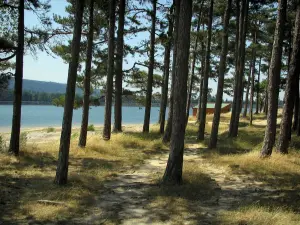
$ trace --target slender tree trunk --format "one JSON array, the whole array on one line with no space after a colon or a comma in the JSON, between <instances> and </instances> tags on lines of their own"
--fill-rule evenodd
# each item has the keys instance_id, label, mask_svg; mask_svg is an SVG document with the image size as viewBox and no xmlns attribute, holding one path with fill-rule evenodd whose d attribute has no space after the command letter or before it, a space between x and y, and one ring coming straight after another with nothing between
<instances>
[{"instance_id":1,"label":"slender tree trunk","mask_svg":"<svg viewBox=\"0 0 300 225\"><path fill-rule=\"evenodd\" d=\"M244 0L242 6L243 4L241 11L243 11L243 16L241 13L240 19L240 23L242 23L239 29L240 29L240 33L239 38L240 39L239 44L239 49L240 53L238 69L238 86L236 100L236 112L234 116L234 120L232 132L230 135L233 137L237 137L238 133L238 128L239 124L240 114L242 108L243 92L244 88L243 81L244 74L245 60L245 48L246 40L247 28L248 18L249 0Z\"/></svg>"},{"instance_id":2,"label":"slender tree trunk","mask_svg":"<svg viewBox=\"0 0 300 225\"><path fill-rule=\"evenodd\" d=\"M109 27L108 54L108 68L106 85L105 106L104 126L103 133L103 139L106 140L110 140L111 134L111 122L112 100L113 84L114 68L114 45L115 21L116 0L110 0L109 3Z\"/></svg>"},{"instance_id":3,"label":"slender tree trunk","mask_svg":"<svg viewBox=\"0 0 300 225\"><path fill-rule=\"evenodd\" d=\"M193 55L191 72L191 76L188 93L187 105L186 114L186 124L187 126L189 115L190 107L191 103L191 99L194 82L195 67L197 59L197 57L198 41L199 37L198 35L200 28L200 24L201 18L199 13L198 20L197 28L196 30L197 34L195 42Z\"/></svg>"},{"instance_id":4,"label":"slender tree trunk","mask_svg":"<svg viewBox=\"0 0 300 225\"><path fill-rule=\"evenodd\" d=\"M298 95L296 91L296 83L299 83L300 63L300 4L298 0L297 11L295 23L295 28L293 42L293 47L289 69L289 73L287 79L285 94L285 102L282 115L283 116L281 121L280 132L277 150L283 154L288 154L289 138L289 133L291 129L292 121L292 117L295 97Z\"/></svg>"},{"instance_id":5,"label":"slender tree trunk","mask_svg":"<svg viewBox=\"0 0 300 225\"><path fill-rule=\"evenodd\" d=\"M205 54L205 46L204 41L203 39L205 38L202 38L201 45L202 54L201 59L201 72L200 79L199 96L198 104L197 117L197 122L200 123L200 117L201 101L203 94L203 80L204 74ZM203 29L202 29L204 32L204 22L203 25Z\"/></svg>"},{"instance_id":6,"label":"slender tree trunk","mask_svg":"<svg viewBox=\"0 0 300 225\"><path fill-rule=\"evenodd\" d=\"M124 37L124 28L125 12L126 0L119 0L119 10L118 14L119 14L118 26L116 48L116 53L115 74L116 74L115 81L115 96L114 115L114 131L117 132L122 132L122 91L123 69L123 59Z\"/></svg>"},{"instance_id":7,"label":"slender tree trunk","mask_svg":"<svg viewBox=\"0 0 300 225\"><path fill-rule=\"evenodd\" d=\"M177 47L176 42L177 44L178 34L178 26L179 22L180 6L181 0L173 0L173 3L175 7L175 22L173 44L173 53L172 72L172 79L169 104L169 110L167 124L165 132L163 138L163 142L167 143L168 142L170 141L172 131L173 113L173 107L174 93L175 83L176 65Z\"/></svg>"},{"instance_id":8,"label":"slender tree trunk","mask_svg":"<svg viewBox=\"0 0 300 225\"><path fill-rule=\"evenodd\" d=\"M253 111L254 93L255 77L256 59L256 46L255 46L252 51L252 66L251 85L250 103L250 127L253 123ZM256 44L257 42L257 32L255 31L253 35L254 36L253 43Z\"/></svg>"},{"instance_id":9,"label":"slender tree trunk","mask_svg":"<svg viewBox=\"0 0 300 225\"><path fill-rule=\"evenodd\" d=\"M160 125L160 133L162 134L164 133L165 125L165 118L166 110L168 99L168 86L169 82L170 62L170 56L172 44L173 26L173 20L170 15L169 21L168 36L168 41L165 46L164 66L164 79L163 83L161 100L160 111L160 117L159 121ZM171 15L173 10L170 11Z\"/></svg>"},{"instance_id":10,"label":"slender tree trunk","mask_svg":"<svg viewBox=\"0 0 300 225\"><path fill-rule=\"evenodd\" d=\"M279 88L281 67L282 47L284 34L284 29L286 17L287 0L281 0L278 5L278 13L276 25L274 41L269 71L268 99L268 107L267 120L267 124L265 132L265 136L261 154L262 157L270 156L272 153L273 146L275 142L277 117L278 103Z\"/></svg>"},{"instance_id":11,"label":"slender tree trunk","mask_svg":"<svg viewBox=\"0 0 300 225\"><path fill-rule=\"evenodd\" d=\"M269 79L269 69L268 67L267 78L267 85L265 91L265 98L264 105L264 109L263 111L265 115L267 115L268 107L268 93ZM269 63L269 68L270 66L270 61Z\"/></svg>"},{"instance_id":12,"label":"slender tree trunk","mask_svg":"<svg viewBox=\"0 0 300 225\"><path fill-rule=\"evenodd\" d=\"M252 66L251 68L252 63L250 63L250 66L248 75L248 79L246 92L245 99L244 108L243 117L245 118L247 116L248 108L249 94L251 83L251 70Z\"/></svg>"},{"instance_id":13,"label":"slender tree trunk","mask_svg":"<svg viewBox=\"0 0 300 225\"><path fill-rule=\"evenodd\" d=\"M93 27L94 19L94 0L90 0L89 15L89 27L88 40L87 49L86 64L84 82L84 89L83 108L81 126L79 141L79 146L81 147L86 147L87 132L89 116L90 96L90 87L91 73L92 53L93 47L93 43L94 25Z\"/></svg>"},{"instance_id":14,"label":"slender tree trunk","mask_svg":"<svg viewBox=\"0 0 300 225\"><path fill-rule=\"evenodd\" d=\"M239 57L239 53L240 27L241 22L242 18L240 18L240 15L242 11L240 10L240 6L241 0L236 0L236 27L235 46L235 65L234 84L234 91L233 95L234 95L232 103L231 117L230 121L229 130L229 135L227 136L231 136L232 134L233 126L235 117L234 116L236 113L236 109L237 101L236 103L238 88L237 90L238 82L238 73Z\"/></svg>"},{"instance_id":15,"label":"slender tree trunk","mask_svg":"<svg viewBox=\"0 0 300 225\"><path fill-rule=\"evenodd\" d=\"M208 21L208 26L207 43L206 48L205 67L205 71L203 79L203 90L201 104L200 116L200 120L197 137L198 140L204 140L205 129L206 121L206 114L207 102L208 88L208 84L210 68L210 57L211 45L212 29L213 11L213 7L214 1L210 0L210 5Z\"/></svg>"},{"instance_id":16,"label":"slender tree trunk","mask_svg":"<svg viewBox=\"0 0 300 225\"><path fill-rule=\"evenodd\" d=\"M151 32L150 43L150 47L149 66L148 77L147 86L146 101L145 112L143 130L144 134L149 132L150 118L151 110L152 92L153 78L154 64L155 44L155 38L156 12L156 8L157 0L152 0L153 10L151 14L152 22Z\"/></svg>"},{"instance_id":17,"label":"slender tree trunk","mask_svg":"<svg viewBox=\"0 0 300 225\"><path fill-rule=\"evenodd\" d=\"M188 63L189 59L190 36L190 32L192 12L192 0L185 0L181 1L180 8L180 14L178 28L178 36L177 45L178 53L176 59L176 75L174 90L174 101L173 124L172 133L170 147L170 152L167 165L163 179L164 183L176 184L180 184L182 181L182 175L183 157L184 147L185 125L185 121L187 94Z\"/></svg>"},{"instance_id":18,"label":"slender tree trunk","mask_svg":"<svg viewBox=\"0 0 300 225\"><path fill-rule=\"evenodd\" d=\"M11 136L10 141L9 152L17 156L19 155L20 145L20 138L21 116L22 97L23 75L23 67L24 45L24 0L19 0L18 13L18 42L16 58L15 80L14 89L14 95L13 110L12 123Z\"/></svg>"},{"instance_id":19,"label":"slender tree trunk","mask_svg":"<svg viewBox=\"0 0 300 225\"><path fill-rule=\"evenodd\" d=\"M255 114L259 114L260 99L260 80L261 66L261 62L262 58L260 55L259 64L258 76L257 83L256 98L256 110Z\"/></svg>"},{"instance_id":20,"label":"slender tree trunk","mask_svg":"<svg viewBox=\"0 0 300 225\"><path fill-rule=\"evenodd\" d=\"M213 121L211 134L209 146L211 148L216 148L217 145L218 131L220 120L221 109L223 98L223 92L224 80L226 68L226 62L228 50L228 29L230 17L230 15L232 0L227 0L227 5L224 16L224 26L223 31L222 46L222 50L221 54L219 71L218 86L216 98L215 108Z\"/></svg>"},{"instance_id":21,"label":"slender tree trunk","mask_svg":"<svg viewBox=\"0 0 300 225\"><path fill-rule=\"evenodd\" d=\"M296 82L295 95L294 114L294 118L292 130L295 131L297 130L298 123L299 109L299 75L298 73L297 81Z\"/></svg>"},{"instance_id":22,"label":"slender tree trunk","mask_svg":"<svg viewBox=\"0 0 300 225\"><path fill-rule=\"evenodd\" d=\"M75 21L71 51L71 61L69 65L68 78L66 90L64 111L63 118L61 135L57 169L56 172L56 176L54 182L59 185L63 185L67 183L68 173L68 162L69 156L70 140L72 128L72 122L74 102L75 93L76 85L77 71L79 63L80 43L82 27L82 23L84 7L84 2L80 0L76 0L75 4L76 10L75 17Z\"/></svg>"}]
</instances>

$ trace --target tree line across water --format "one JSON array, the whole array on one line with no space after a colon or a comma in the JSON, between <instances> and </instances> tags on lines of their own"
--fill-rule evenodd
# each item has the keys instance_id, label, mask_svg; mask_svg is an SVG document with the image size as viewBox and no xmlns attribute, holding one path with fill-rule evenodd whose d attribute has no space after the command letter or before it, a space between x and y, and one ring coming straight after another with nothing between
<instances>
[{"instance_id":1,"label":"tree line across water","mask_svg":"<svg viewBox=\"0 0 300 225\"><path fill-rule=\"evenodd\" d=\"M176 0L170 1L148 0L68 0L69 4L65 9L69 16L63 17L56 15L52 18L47 17L50 7L49 3L36 0L13 0L2 1L0 18L4 28L0 41L2 53L6 55L1 61L1 73L4 80L11 75L10 69L15 69L14 106L13 119L9 152L19 155L19 146L24 52L41 50L50 51L69 64L68 78L64 104L64 112L55 182L60 185L67 183L68 171L68 161L76 84L84 88L82 122L78 146L86 147L91 88L102 85L105 95L105 108L103 140L109 141L111 137L112 117L114 118L113 131L122 133L122 97L125 93L132 92L144 101L145 109L143 132L148 134L150 125L151 105L155 89L161 88L160 99L160 131L163 141L170 144L170 154L163 179L164 183L182 183L182 171L185 133L192 96L197 98L200 111L197 116L198 126L197 140L201 141L205 140L206 110L209 93L209 78L218 82L213 123L209 143L211 149L217 146L221 107L223 101L224 93L233 97L231 118L228 130L228 138L238 137L240 117L249 115L252 126L254 113L264 112L267 117L265 136L261 152L261 158L270 156L276 141L276 130L278 111L279 91L284 88L285 94L277 148L280 153L287 154L292 131L296 131L300 136L299 83L300 61L300 0L263 1L251 0ZM27 10L38 12L42 28L27 28L24 24L24 13ZM146 34L150 37L135 45L128 45L131 37ZM137 59L131 68L125 70L124 65L130 55ZM59 26L56 30L51 27L53 21ZM155 75L153 71L161 71L162 75ZM166 117L167 104L170 111ZM114 100L114 115L111 114ZM63 38L72 34L71 39ZM253 111L254 103L257 107Z\"/></svg>"}]
</instances>

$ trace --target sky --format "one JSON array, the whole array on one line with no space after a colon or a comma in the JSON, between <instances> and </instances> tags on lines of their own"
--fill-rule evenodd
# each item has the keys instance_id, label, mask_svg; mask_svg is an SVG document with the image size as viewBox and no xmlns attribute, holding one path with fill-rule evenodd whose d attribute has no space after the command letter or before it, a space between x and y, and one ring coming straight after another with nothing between
<instances>
[{"instance_id":1,"label":"sky","mask_svg":"<svg viewBox=\"0 0 300 225\"><path fill-rule=\"evenodd\" d=\"M68 64L64 63L62 59L58 57L53 54L48 56L46 52L42 52L38 51L36 57L28 54L24 57L24 79L27 79L43 81L48 81L62 83L67 83L68 68ZM51 8L50 15L57 14L61 16L66 16L65 8L68 3L64 0L51 0ZM38 23L36 16L31 13L26 12L25 17L25 26L33 26ZM147 33L142 33L131 39L125 39L125 42L138 44L140 41L149 37ZM127 57L125 62L124 60L124 69L131 68L134 62L141 59L137 56L133 57ZM209 79L209 88L212 88L212 94L215 95L217 88L217 83L213 79ZM223 98L228 100L233 99L225 94ZM283 94L281 93L281 99Z\"/></svg>"}]
</instances>

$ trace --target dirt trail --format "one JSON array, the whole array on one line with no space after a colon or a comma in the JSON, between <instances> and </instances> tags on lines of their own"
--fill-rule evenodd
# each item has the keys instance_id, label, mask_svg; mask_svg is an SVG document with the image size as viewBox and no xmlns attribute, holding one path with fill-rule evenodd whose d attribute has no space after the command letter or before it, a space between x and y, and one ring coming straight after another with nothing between
<instances>
[{"instance_id":1,"label":"dirt trail","mask_svg":"<svg viewBox=\"0 0 300 225\"><path fill-rule=\"evenodd\" d=\"M166 166L168 154L164 154L145 161L145 163L135 170L130 171L119 175L112 181L105 184L105 191L96 199L97 205L102 213L90 215L86 218L82 218L80 223L91 224L138 224L178 224L178 221L170 215L168 215L168 210L151 206L150 202L151 198L148 194L151 188L159 188L153 181L153 175L162 173ZM182 215L175 215L184 218L184 224L218 224L217 219L217 215L223 210L229 210L238 206L240 202L251 200L259 194L262 184L254 181L245 175L233 175L227 178L225 168L220 168L208 163L197 153L197 149L188 147L185 151L184 161L195 161L205 167L205 172L215 182L217 187L214 191L218 194L213 198L206 201L190 201L190 213L186 214L183 209Z\"/></svg>"}]
</instances>

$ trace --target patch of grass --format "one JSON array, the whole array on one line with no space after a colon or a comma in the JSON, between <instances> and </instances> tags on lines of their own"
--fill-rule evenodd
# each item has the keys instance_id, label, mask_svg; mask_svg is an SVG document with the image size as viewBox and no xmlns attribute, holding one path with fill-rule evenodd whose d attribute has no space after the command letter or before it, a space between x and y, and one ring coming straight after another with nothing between
<instances>
[{"instance_id":1,"label":"patch of grass","mask_svg":"<svg viewBox=\"0 0 300 225\"><path fill-rule=\"evenodd\" d=\"M1 221L22 223L30 220L36 223L51 221L58 222L69 220L89 212L100 213L95 203L96 197L100 195L104 182L113 178L122 171L129 170L143 162L143 160L150 157L151 153L156 154L168 149L159 140L154 138L150 141L142 135L133 135L130 133L112 134L112 141L104 141L97 135L89 136L86 148L82 149L77 146L77 140L73 138L71 142L69 161L69 171L68 184L62 188L53 184L56 170L59 144L58 141L54 142L36 144L32 143L27 143L20 153L19 158L9 155L0 153L0 215ZM40 203L37 200L49 200L64 203L56 205ZM157 136L150 132L149 136Z\"/></svg>"},{"instance_id":2,"label":"patch of grass","mask_svg":"<svg viewBox=\"0 0 300 225\"><path fill-rule=\"evenodd\" d=\"M22 132L20 135L20 149L25 149L26 145L27 145L28 137L28 133L26 132Z\"/></svg>"},{"instance_id":3,"label":"patch of grass","mask_svg":"<svg viewBox=\"0 0 300 225\"><path fill-rule=\"evenodd\" d=\"M227 211L221 214L219 218L221 224L228 225L240 224L241 225L263 225L283 225L287 224L292 225L298 225L300 220L300 214L295 213L290 210L282 208L276 208L256 206L248 206L250 207L245 207L238 210L232 211Z\"/></svg>"},{"instance_id":4,"label":"patch of grass","mask_svg":"<svg viewBox=\"0 0 300 225\"><path fill-rule=\"evenodd\" d=\"M6 152L7 149L6 142L3 136L1 134L0 137L0 152Z\"/></svg>"},{"instance_id":5,"label":"patch of grass","mask_svg":"<svg viewBox=\"0 0 300 225\"><path fill-rule=\"evenodd\" d=\"M88 125L87 130L88 131L95 131L95 128L93 124L89 124L91 125Z\"/></svg>"},{"instance_id":6,"label":"patch of grass","mask_svg":"<svg viewBox=\"0 0 300 225\"><path fill-rule=\"evenodd\" d=\"M46 132L48 133L55 132L55 128L52 127L48 127Z\"/></svg>"}]
</instances>

